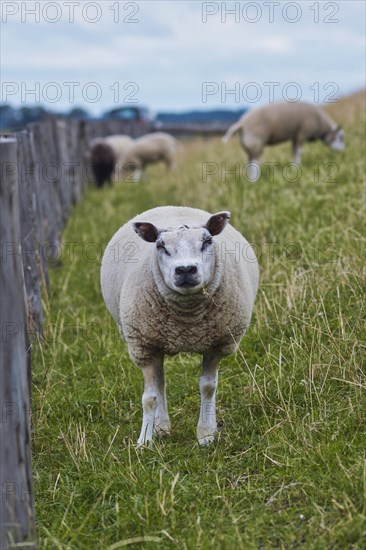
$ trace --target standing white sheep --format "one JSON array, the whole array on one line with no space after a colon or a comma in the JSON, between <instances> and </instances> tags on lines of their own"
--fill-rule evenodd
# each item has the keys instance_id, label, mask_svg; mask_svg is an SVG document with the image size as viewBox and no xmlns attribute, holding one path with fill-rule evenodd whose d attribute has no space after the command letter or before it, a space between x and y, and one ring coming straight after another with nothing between
<instances>
[{"instance_id":1,"label":"standing white sheep","mask_svg":"<svg viewBox=\"0 0 366 550\"><path fill-rule=\"evenodd\" d=\"M139 181L142 171L147 165L161 161L165 163L167 169L174 169L174 159L176 152L178 141L172 136L163 132L155 132L157 133L147 134L135 140L127 152L124 161L124 173L125 177L132 174L135 181Z\"/></svg>"},{"instance_id":2,"label":"standing white sheep","mask_svg":"<svg viewBox=\"0 0 366 550\"><path fill-rule=\"evenodd\" d=\"M241 144L248 156L248 179L255 182L260 175L259 160L265 145L272 145L292 140L293 162L300 165L303 144L308 141L322 140L327 145L333 149L338 150L344 150L344 131L325 112L315 105L304 102L279 102L266 105L243 115L238 122L231 126L222 140L225 144L233 134L238 133L240 138Z\"/></svg>"},{"instance_id":3,"label":"standing white sheep","mask_svg":"<svg viewBox=\"0 0 366 550\"><path fill-rule=\"evenodd\" d=\"M203 210L169 206L155 208L137 216L120 228L108 244L103 257L101 271L101 287L106 306L115 320L133 361L142 369L145 383L142 401L143 411L143 422L138 444L142 445L151 442L154 433L169 433L170 422L167 410L163 361L165 355L174 355L181 352L195 352L203 355L202 373L200 379L201 405L197 433L200 444L209 444L213 439L217 430L215 404L219 363L222 358L235 352L250 323L259 278L258 265L253 249L241 234L227 223L230 215L227 211L211 215Z\"/></svg>"}]
</instances>

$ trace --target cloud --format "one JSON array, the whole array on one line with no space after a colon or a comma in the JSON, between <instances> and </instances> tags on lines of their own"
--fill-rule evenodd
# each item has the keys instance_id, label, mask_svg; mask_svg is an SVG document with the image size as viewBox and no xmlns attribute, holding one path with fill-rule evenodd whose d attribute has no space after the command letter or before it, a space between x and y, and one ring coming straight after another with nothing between
<instances>
[{"instance_id":1,"label":"cloud","mask_svg":"<svg viewBox=\"0 0 366 550\"><path fill-rule=\"evenodd\" d=\"M96 81L106 92L97 104L87 104L81 93L77 98L84 107L92 109L96 113L114 106L108 88L118 81L122 87L130 81L138 84L140 101L158 109L180 109L203 106L201 97L202 81L225 82L228 87L236 83L279 81L283 85L295 79L312 96L308 88L315 82L336 81L343 93L362 84L364 76L362 68L365 59L363 26L365 7L363 2L336 2L340 9L333 17L339 18L339 23L325 23L324 19L333 15L319 2L320 23L315 23L311 3L298 3L301 7L301 19L296 23L287 22L281 3L272 24L262 4L262 17L254 24L228 15L224 24L220 13L202 22L202 2L170 1L138 2L138 11L134 15L130 8L123 10L128 3L120 2L117 22L115 10L116 2L99 2L103 14L98 22L91 23L82 11L82 4L75 9L74 22L69 23L65 12L59 22L53 24L46 21L21 23L20 12L3 25L2 45L3 49L2 77L4 81L24 82L31 87L33 83L77 81L81 83ZM54 108L68 108L66 96ZM138 19L139 23L127 23L126 18ZM219 105L222 99L213 97L212 101ZM87 17L94 16L92 9Z\"/></svg>"}]
</instances>

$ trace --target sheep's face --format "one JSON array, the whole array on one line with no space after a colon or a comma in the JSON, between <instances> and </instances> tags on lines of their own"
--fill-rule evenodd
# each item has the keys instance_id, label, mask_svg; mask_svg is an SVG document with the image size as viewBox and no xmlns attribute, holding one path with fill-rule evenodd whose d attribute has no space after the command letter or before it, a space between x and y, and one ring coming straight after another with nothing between
<instances>
[{"instance_id":1,"label":"sheep's face","mask_svg":"<svg viewBox=\"0 0 366 550\"><path fill-rule=\"evenodd\" d=\"M211 281L213 274L214 260L212 236L206 228L193 228L183 227L176 229L161 232L156 242L156 248L158 261L160 269L166 283L169 288L182 294L188 294L195 293Z\"/></svg>"},{"instance_id":2,"label":"sheep's face","mask_svg":"<svg viewBox=\"0 0 366 550\"><path fill-rule=\"evenodd\" d=\"M135 232L147 242L155 243L158 264L166 285L172 290L181 294L192 294L198 292L212 281L214 274L215 256L213 242L213 237L222 232L230 217L230 212L220 212L210 217L206 225L199 227L190 227L186 225L176 228L157 229L152 223L137 222L133 224Z\"/></svg>"},{"instance_id":3,"label":"sheep's face","mask_svg":"<svg viewBox=\"0 0 366 550\"><path fill-rule=\"evenodd\" d=\"M345 140L344 142L345 134L343 129L338 127L338 128L330 132L326 135L325 141L330 148L336 150L341 151L339 150L344 150L345 146Z\"/></svg>"}]
</instances>

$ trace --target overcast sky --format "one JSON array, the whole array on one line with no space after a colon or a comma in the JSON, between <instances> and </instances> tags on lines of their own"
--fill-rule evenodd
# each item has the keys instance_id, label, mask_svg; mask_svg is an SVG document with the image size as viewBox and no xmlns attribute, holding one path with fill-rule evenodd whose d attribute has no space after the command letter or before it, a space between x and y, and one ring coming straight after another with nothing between
<instances>
[{"instance_id":1,"label":"overcast sky","mask_svg":"<svg viewBox=\"0 0 366 550\"><path fill-rule=\"evenodd\" d=\"M106 110L124 104L146 105L155 111L160 110L182 111L187 109L236 108L246 105L252 106L269 101L273 91L276 99L283 97L322 101L360 89L365 85L365 1L321 2L308 1L288 2L239 2L161 1L113 2L63 1L19 2L3 0L1 8L2 24L1 54L2 100L15 106L38 103L55 111L80 106L97 115Z\"/></svg>"}]
</instances>

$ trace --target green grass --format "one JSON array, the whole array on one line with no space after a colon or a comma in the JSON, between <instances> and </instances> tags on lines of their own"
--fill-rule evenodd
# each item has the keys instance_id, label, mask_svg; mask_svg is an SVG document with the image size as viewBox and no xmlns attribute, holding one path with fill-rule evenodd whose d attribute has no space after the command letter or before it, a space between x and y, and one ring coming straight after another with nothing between
<instances>
[{"instance_id":1,"label":"green grass","mask_svg":"<svg viewBox=\"0 0 366 550\"><path fill-rule=\"evenodd\" d=\"M104 191L89 190L83 202L74 210L64 236L65 246L60 265L51 271L51 293L45 303L47 321L45 342L34 347L33 374L33 461L39 548L104 549L130 545L134 548L224 549L279 548L363 548L365 543L365 372L363 268L364 124L360 97L348 98L332 109L347 132L347 151L336 154L317 143L305 146L302 176L295 182L285 181L280 173L289 158L289 145L266 149L265 159L281 163L271 184L265 173L257 184L215 174L202 183L202 162L226 162L228 167L245 158L235 140L224 148L218 139L187 142L176 173L167 175L161 166L149 167L143 184L122 183ZM113 232L137 212L163 204L189 205L213 211L230 209L233 223L257 248L262 277L251 326L236 355L222 361L217 399L220 434L213 446L201 449L194 438L199 409L198 377L201 357L183 354L166 360L168 402L173 428L171 438L157 441L153 449L135 450L141 422L142 375L130 359L102 300L99 284L100 257ZM336 182L327 181L326 162L337 162ZM318 162L321 166L319 181L314 181L313 168Z\"/></svg>"}]
</instances>

